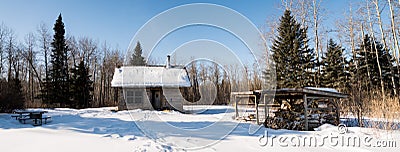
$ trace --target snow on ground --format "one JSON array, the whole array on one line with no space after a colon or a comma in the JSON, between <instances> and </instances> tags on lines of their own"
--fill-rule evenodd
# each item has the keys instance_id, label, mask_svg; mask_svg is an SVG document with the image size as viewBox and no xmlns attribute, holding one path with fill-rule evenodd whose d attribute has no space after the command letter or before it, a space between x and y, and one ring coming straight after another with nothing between
<instances>
[{"instance_id":1,"label":"snow on ground","mask_svg":"<svg viewBox=\"0 0 400 152\"><path fill-rule=\"evenodd\" d=\"M112 108L95 108L78 110L63 108L59 108L51 110L46 109L52 118L51 122L35 128L29 124L21 124L9 114L0 114L0 152L6 152L11 151L15 152L36 151L44 152L51 151L67 152L72 151L94 151L98 152L107 151L129 152L136 151L250 151L338 151L400 151L400 131L386 131L367 128L349 127L347 133L341 135L336 126L324 125L316 129L318 131L299 131L266 129L247 122L239 122L233 119L234 111L230 106L193 106L185 108L191 110L193 114L184 114L173 111L156 111L136 110L113 112Z\"/></svg>"}]
</instances>

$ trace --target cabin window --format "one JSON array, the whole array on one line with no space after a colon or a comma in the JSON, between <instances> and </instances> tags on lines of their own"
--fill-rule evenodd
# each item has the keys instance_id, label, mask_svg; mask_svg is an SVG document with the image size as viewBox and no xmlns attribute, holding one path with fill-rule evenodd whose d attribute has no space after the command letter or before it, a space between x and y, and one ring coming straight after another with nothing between
<instances>
[{"instance_id":1,"label":"cabin window","mask_svg":"<svg viewBox=\"0 0 400 152\"><path fill-rule=\"evenodd\" d=\"M130 90L128 90L126 94L126 99L127 103L133 103L134 99L134 91Z\"/></svg>"},{"instance_id":2,"label":"cabin window","mask_svg":"<svg viewBox=\"0 0 400 152\"><path fill-rule=\"evenodd\" d=\"M143 99L143 96L142 91L127 90L126 97L127 103L142 103Z\"/></svg>"},{"instance_id":3,"label":"cabin window","mask_svg":"<svg viewBox=\"0 0 400 152\"><path fill-rule=\"evenodd\" d=\"M141 103L143 100L142 91L135 91L135 100L134 98L135 103Z\"/></svg>"}]
</instances>

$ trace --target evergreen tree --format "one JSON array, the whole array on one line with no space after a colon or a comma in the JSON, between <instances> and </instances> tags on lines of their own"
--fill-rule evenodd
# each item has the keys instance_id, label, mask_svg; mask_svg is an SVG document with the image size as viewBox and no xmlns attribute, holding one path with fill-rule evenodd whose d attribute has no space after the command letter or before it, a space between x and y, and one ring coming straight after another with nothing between
<instances>
[{"instance_id":1,"label":"evergreen tree","mask_svg":"<svg viewBox=\"0 0 400 152\"><path fill-rule=\"evenodd\" d=\"M89 75L89 70L85 65L83 59L76 68L71 69L72 76L71 77L71 89L70 87L72 101L71 102L71 106L75 108L88 108L92 104L93 90L93 81L90 80L91 75Z\"/></svg>"},{"instance_id":2,"label":"evergreen tree","mask_svg":"<svg viewBox=\"0 0 400 152\"><path fill-rule=\"evenodd\" d=\"M296 21L289 10L286 10L284 14L280 20L280 24L278 28L278 34L275 38L271 50L273 54L272 57L274 59L275 65L276 74L277 88L284 88L288 87L293 88L298 88L315 85L314 84L313 80L315 68L315 58L314 51L308 48L307 43L308 42L307 35L307 29L301 27ZM270 71L265 71L266 74Z\"/></svg>"},{"instance_id":3,"label":"evergreen tree","mask_svg":"<svg viewBox=\"0 0 400 152\"><path fill-rule=\"evenodd\" d=\"M134 66L142 66L146 65L146 61L145 60L143 56L142 58L142 50L140 42L137 42L137 44L134 50L134 54L133 52L131 59L130 60L130 64Z\"/></svg>"},{"instance_id":4,"label":"evergreen tree","mask_svg":"<svg viewBox=\"0 0 400 152\"><path fill-rule=\"evenodd\" d=\"M12 110L17 109L22 109L24 106L24 95L22 89L23 88L21 82L18 78L18 72L17 72L15 77L7 81L4 79L0 79L0 112L12 112Z\"/></svg>"},{"instance_id":5,"label":"evergreen tree","mask_svg":"<svg viewBox=\"0 0 400 152\"><path fill-rule=\"evenodd\" d=\"M329 40L328 49L326 53L326 54L322 59L322 70L321 81L321 85L325 87L334 88L338 90L342 91L345 89L345 85L347 81L346 79L346 75L345 70L346 64L344 59L343 54L344 49L343 49L339 46L331 39Z\"/></svg>"},{"instance_id":6,"label":"evergreen tree","mask_svg":"<svg viewBox=\"0 0 400 152\"><path fill-rule=\"evenodd\" d=\"M25 101L24 94L22 88L21 80L17 77L19 77L19 72L16 71L16 74L14 78L10 80L9 81L9 89L10 89L9 93L9 97L11 97L10 104L11 102L11 108L14 109L18 109L23 107Z\"/></svg>"},{"instance_id":7,"label":"evergreen tree","mask_svg":"<svg viewBox=\"0 0 400 152\"><path fill-rule=\"evenodd\" d=\"M45 81L44 88L42 91L42 96L45 103L59 103L62 108L67 104L69 104L70 99L69 90L69 78L67 58L68 54L68 48L66 44L65 35L64 23L62 22L62 18L61 13L57 19L53 29L55 33L53 37L53 41L51 44L52 48L51 53L51 67L48 72L49 76Z\"/></svg>"},{"instance_id":8,"label":"evergreen tree","mask_svg":"<svg viewBox=\"0 0 400 152\"><path fill-rule=\"evenodd\" d=\"M309 49L307 44L308 44L309 39L307 37L307 29L305 28L299 30L299 32L301 32L300 36L297 37L297 41L301 42L298 44L299 46L298 50L300 51L301 62L299 63L293 63L301 65L301 68L296 70L303 72L301 74L300 84L301 82L301 87L312 86L318 86L317 81L316 75L315 73L317 65L316 61L316 57L314 52L313 49Z\"/></svg>"},{"instance_id":9,"label":"evergreen tree","mask_svg":"<svg viewBox=\"0 0 400 152\"><path fill-rule=\"evenodd\" d=\"M385 83L385 88L391 87L391 78L392 58L388 50L383 49L383 45L378 42L373 42L373 39L369 35L365 35L363 42L357 50L357 56L356 60L358 61L359 65L359 69L357 75L362 81L364 85L363 89L367 89L369 90L375 88L380 88L380 77L378 63L376 59L376 50L378 54L378 59L381 67L382 73L382 78Z\"/></svg>"}]
</instances>

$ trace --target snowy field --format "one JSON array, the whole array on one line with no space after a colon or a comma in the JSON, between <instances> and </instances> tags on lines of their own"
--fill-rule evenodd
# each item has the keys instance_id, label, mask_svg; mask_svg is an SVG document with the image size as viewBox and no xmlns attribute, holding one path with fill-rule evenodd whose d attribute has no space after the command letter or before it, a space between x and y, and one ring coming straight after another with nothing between
<instances>
[{"instance_id":1,"label":"snowy field","mask_svg":"<svg viewBox=\"0 0 400 152\"><path fill-rule=\"evenodd\" d=\"M137 110L113 112L113 108L97 108L80 110L60 108L48 111L47 115L52 116L52 122L36 127L29 124L21 124L9 114L0 114L0 152L68 152L73 151L78 152L85 151L102 152L165 151L297 151L359 151L400 151L400 131L386 131L367 128L349 127L347 133L340 134L336 126L324 125L314 131L298 131L266 129L247 122L239 122L233 119L234 111L230 106L211 106L207 107L185 107L196 114L184 114L172 111L149 111Z\"/></svg>"}]
</instances>

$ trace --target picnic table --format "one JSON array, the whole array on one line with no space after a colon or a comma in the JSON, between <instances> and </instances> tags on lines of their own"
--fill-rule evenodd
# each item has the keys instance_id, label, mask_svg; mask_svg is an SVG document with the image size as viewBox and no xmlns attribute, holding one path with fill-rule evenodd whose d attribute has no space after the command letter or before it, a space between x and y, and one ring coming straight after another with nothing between
<instances>
[{"instance_id":1,"label":"picnic table","mask_svg":"<svg viewBox=\"0 0 400 152\"><path fill-rule=\"evenodd\" d=\"M49 116L43 116L44 113L47 113L47 111L40 111L42 110L36 111L38 110L32 111L20 110L13 111L14 115L11 115L11 117L15 118L15 119L24 124L25 124L27 120L32 120L34 124L32 125L37 126L42 125L44 119L44 123L47 124L47 120L52 118Z\"/></svg>"}]
</instances>

